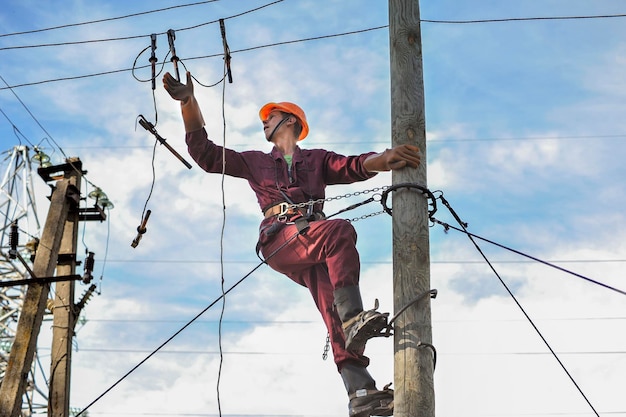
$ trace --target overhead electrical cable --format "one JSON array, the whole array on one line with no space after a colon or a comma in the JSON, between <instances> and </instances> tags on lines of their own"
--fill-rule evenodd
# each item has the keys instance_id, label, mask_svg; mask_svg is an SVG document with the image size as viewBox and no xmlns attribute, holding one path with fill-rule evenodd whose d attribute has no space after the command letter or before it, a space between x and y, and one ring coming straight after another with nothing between
<instances>
[{"instance_id":1,"label":"overhead electrical cable","mask_svg":"<svg viewBox=\"0 0 626 417\"><path fill-rule=\"evenodd\" d=\"M173 6L141 12L115 17L101 19L69 24L67 24L51 27L32 30L4 34L0 34L0 38L5 37L43 32L67 28L100 23L118 20L151 14L174 9L195 6L220 1L218 0L207 0L198 2Z\"/></svg>"},{"instance_id":2,"label":"overhead electrical cable","mask_svg":"<svg viewBox=\"0 0 626 417\"><path fill-rule=\"evenodd\" d=\"M55 82L66 81L114 74L124 72L131 72L138 69L148 68L152 65L144 65L136 67L120 69L82 75L57 78L13 85L5 87L0 87L0 91L12 88L17 88ZM231 53L246 52L266 48L285 45L336 37L352 35L380 29L388 27L386 26L371 28L329 35L324 35L320 36L281 42L256 46L237 50L232 50ZM183 58L187 61L214 58L223 56L223 51L215 54L185 58ZM181 57L181 62L184 60Z\"/></svg>"},{"instance_id":3,"label":"overhead electrical cable","mask_svg":"<svg viewBox=\"0 0 626 417\"><path fill-rule=\"evenodd\" d=\"M505 18L457 20L435 19L420 19L420 23L443 24L474 24L516 22L541 21L576 20L606 19L613 18L625 18L626 14L609 14L605 15L556 16ZM150 35L132 35L132 36L65 42L44 44L26 45L3 47L0 50L26 49L31 48L50 47L74 45L79 44L105 42L127 40L145 37ZM64 25L51 28L0 35L0 37L31 33L61 28L98 23L106 21L127 18L170 9L177 7L184 7L207 3L206 1L194 4L175 6L169 8L159 9L154 11L138 13L125 16L75 24ZM241 16L275 4L285 0L277 0L275 1L241 13L230 16L223 19L229 19ZM214 20L178 29L175 31L182 31L189 30L215 23L218 21ZM159 33L159 35L165 34L165 32Z\"/></svg>"},{"instance_id":4,"label":"overhead electrical cable","mask_svg":"<svg viewBox=\"0 0 626 417\"><path fill-rule=\"evenodd\" d=\"M459 225L461 227L453 229L464 232L478 252L485 261L491 270L537 334L579 393L597 417L601 417L591 402L580 386L576 381L565 365L544 336L510 288L489 260L474 238L474 235L467 231L467 226L452 208L448 202L444 197L442 193L439 198L448 209ZM439 221L431 216L431 220L435 223L440 224L447 230L449 224ZM578 274L574 275L587 279ZM516 253L523 254L517 250ZM603 285L614 290L614 288Z\"/></svg>"},{"instance_id":5,"label":"overhead electrical cable","mask_svg":"<svg viewBox=\"0 0 626 417\"><path fill-rule=\"evenodd\" d=\"M192 263L207 264L214 264L222 262L226 263L245 264L249 264L256 263L257 259L227 260L181 259L112 259L108 262L117 263L145 263L156 264L160 263L167 264L188 264ZM587 263L591 264L600 263L625 263L626 259L560 259L556 260L549 260L541 261L547 264L552 263L574 263L583 264ZM431 259L431 264L459 265L476 264L481 264L485 261L477 260L443 260ZM495 264L529 264L538 262L532 259L526 260L496 260L491 262ZM392 260L362 260L361 264L369 264L378 265L391 264ZM482 239L481 237L476 236L477 238Z\"/></svg>"},{"instance_id":6,"label":"overhead electrical cable","mask_svg":"<svg viewBox=\"0 0 626 417\"><path fill-rule=\"evenodd\" d=\"M247 52L260 49L304 42L357 34L388 28L388 24L380 26L328 35L313 37L262 45L230 51L234 53ZM585 16L530 18L491 19L477 20L457 21L435 20L421 20L426 23L481 23L505 21L509 20L513 21L518 20L552 20L575 19L589 19L626 17L626 15L620 14L618 15ZM135 69L147 68L151 65L146 65L133 68L127 68L82 75L57 78L18 84L7 87L0 88L0 91L10 88L17 88L48 83L73 80L114 74L124 72L131 72ZM187 61L194 60L221 57L222 53L186 58ZM207 25L216 23L220 20L215 20L197 25L179 29L178 31L188 30ZM266 7L283 0L278 0L277 2L271 3L224 19L228 19L238 17L244 14L250 13L262 7ZM113 38L100 41L108 41L140 38L150 36L148 35L139 35L135 36L122 38ZM77 43L96 42L94 41L81 41Z\"/></svg>"},{"instance_id":7,"label":"overhead electrical cable","mask_svg":"<svg viewBox=\"0 0 626 417\"><path fill-rule=\"evenodd\" d=\"M66 46L96 43L130 40L148 37L152 34L144 34L140 35L135 35L120 37L86 40L42 44L10 46L6 47L0 47L0 51L5 50L28 49L34 48L51 47ZM284 1L285 0L276 0L276 1L236 14L223 18L223 20L234 19L232 18L240 17ZM220 19L209 21L187 27L180 28L174 30L177 32L185 31L194 29L212 24L218 23ZM167 34L167 31L156 33L158 35L163 35Z\"/></svg>"},{"instance_id":8,"label":"overhead electrical cable","mask_svg":"<svg viewBox=\"0 0 626 417\"><path fill-rule=\"evenodd\" d=\"M607 14L605 15L591 15L569 16L557 16L535 17L505 18L479 19L467 20L451 20L429 19L420 19L420 23L449 24L474 24L491 23L514 22L541 21L572 20L602 19L615 18L622 18L626 17L626 14Z\"/></svg>"}]
</instances>

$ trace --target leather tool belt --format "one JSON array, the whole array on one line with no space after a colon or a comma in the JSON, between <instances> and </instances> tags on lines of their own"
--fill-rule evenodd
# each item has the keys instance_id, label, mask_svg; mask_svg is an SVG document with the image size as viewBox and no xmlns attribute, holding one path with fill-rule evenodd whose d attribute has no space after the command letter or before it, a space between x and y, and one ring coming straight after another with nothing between
<instances>
[{"instance_id":1,"label":"leather tool belt","mask_svg":"<svg viewBox=\"0 0 626 417\"><path fill-rule=\"evenodd\" d=\"M292 216L300 213L296 208L292 208L290 204L286 202L282 202L268 208L264 213L265 219L273 216L283 217L281 216Z\"/></svg>"}]
</instances>

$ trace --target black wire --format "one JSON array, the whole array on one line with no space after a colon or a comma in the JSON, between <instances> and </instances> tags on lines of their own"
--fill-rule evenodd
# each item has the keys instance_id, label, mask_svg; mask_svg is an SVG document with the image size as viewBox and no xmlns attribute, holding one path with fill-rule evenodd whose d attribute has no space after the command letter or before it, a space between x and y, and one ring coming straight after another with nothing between
<instances>
[{"instance_id":1,"label":"black wire","mask_svg":"<svg viewBox=\"0 0 626 417\"><path fill-rule=\"evenodd\" d=\"M0 37L7 37L11 36L35 33L60 29L105 22L124 19L126 18L140 16L178 8L194 6L218 1L220 0L208 0L189 4L177 5L159 9L156 9L144 12L140 12L126 15L89 21L71 24L67 24L53 27L39 29L27 31L4 34L0 34Z\"/></svg>"},{"instance_id":2,"label":"black wire","mask_svg":"<svg viewBox=\"0 0 626 417\"><path fill-rule=\"evenodd\" d=\"M155 140L153 148L151 163L152 175L152 180L148 196L144 204L142 212L140 224L142 223L145 216L148 203L152 196L156 180L155 161L156 148L157 146L158 140Z\"/></svg>"},{"instance_id":3,"label":"black wire","mask_svg":"<svg viewBox=\"0 0 626 417\"><path fill-rule=\"evenodd\" d=\"M514 21L551 20L612 18L617 18L626 17L625 13L614 15L581 16L563 17L551 17L517 18L491 19L458 21L448 20L434 20L422 19L421 22L428 23L455 24L484 23ZM357 34L380 29L387 28L388 25L341 33L302 39L263 45L233 51L231 53L246 52L259 49L321 39ZM114 74L128 71L132 71L136 68L127 68L96 73L45 80L19 84L0 88L0 91L10 88L17 88L42 84L47 83L73 80ZM190 30L198 27L219 22L219 20L215 20L186 28L178 29L178 31ZM217 54L187 58L187 60L205 59L224 55L220 53ZM242 13L225 18L228 19L243 15L278 2L278 1ZM139 35L131 37L103 40L102 41L133 39L149 36L150 35ZM83 41L79 43L94 42L96 41Z\"/></svg>"},{"instance_id":4,"label":"black wire","mask_svg":"<svg viewBox=\"0 0 626 417\"><path fill-rule=\"evenodd\" d=\"M143 53L151 47L151 45L149 45L140 52L136 57L130 70L132 75L137 81L142 82L152 82L152 77L146 79L142 79L138 78L135 74L135 69L141 69L151 67L151 64L138 67L136 65L138 60ZM165 65L167 62L167 58L170 53L169 49L167 53L161 64L161 68L158 73L155 74L155 78L159 76L163 72Z\"/></svg>"},{"instance_id":5,"label":"black wire","mask_svg":"<svg viewBox=\"0 0 626 417\"><path fill-rule=\"evenodd\" d=\"M491 23L514 22L537 21L574 20L606 19L609 18L621 18L626 17L626 14L614 14L612 15L594 15L572 16L534 17L486 19L462 20L420 19L420 23L445 24L468 24ZM92 43L108 42L115 41L130 40L148 36L147 35L135 35L123 37L98 39L44 44L11 46L0 48L2 50L28 49L32 48L65 46ZM274 2L237 14L224 18L224 20L239 17L249 13L256 11L283 1L284 0L276 0ZM210 21L178 29L175 31L183 31L195 29L218 22L219 20ZM88 22L82 24L96 23L100 21ZM7 35L0 35L0 37L13 35L12 33ZM71 25L56 27L59 28L66 27ZM167 33L161 32L160 35ZM24 33L32 33L30 32L21 32ZM134 16L130 14L128 17ZM57 29L52 28L46 30Z\"/></svg>"},{"instance_id":6,"label":"black wire","mask_svg":"<svg viewBox=\"0 0 626 417\"><path fill-rule=\"evenodd\" d=\"M590 278L543 260L506 246L470 232L465 229L458 228L435 218L430 219L438 224L442 225L446 229L452 229L463 233L467 235L471 238L475 238L512 252L524 257L528 258L534 261L545 265L582 279L589 282L626 296L626 291L621 290L606 284Z\"/></svg>"},{"instance_id":7,"label":"black wire","mask_svg":"<svg viewBox=\"0 0 626 417\"><path fill-rule=\"evenodd\" d=\"M6 88L10 90L15 97L29 114L37 124L47 135L52 141L59 149L63 156L67 158L67 157L61 148L43 126L17 94L15 92L12 87L8 84L4 78L0 74L0 80L2 80L7 87Z\"/></svg>"},{"instance_id":8,"label":"black wire","mask_svg":"<svg viewBox=\"0 0 626 417\"><path fill-rule=\"evenodd\" d=\"M206 88L211 88L216 86L225 80L227 73L225 72L222 78L216 82L212 84L208 85L201 82L192 74L191 75L192 79L199 85ZM188 70L186 66L183 61L179 59L179 63L182 65L186 72Z\"/></svg>"},{"instance_id":9,"label":"black wire","mask_svg":"<svg viewBox=\"0 0 626 417\"><path fill-rule=\"evenodd\" d=\"M79 169L70 161L60 145L56 142L52 136L39 121L31 111L29 107L24 103L11 86L7 82L0 74L0 78L15 97L19 101L22 106L36 123L46 134L49 139L58 149L64 157L66 161L76 172L80 176L89 184L94 187L97 186L91 182L83 171Z\"/></svg>"},{"instance_id":10,"label":"black wire","mask_svg":"<svg viewBox=\"0 0 626 417\"><path fill-rule=\"evenodd\" d=\"M68 81L74 80L114 74L125 72L132 72L136 69L150 68L150 65L144 65L135 67L106 71L95 73L37 81L27 83L17 84L5 87L0 87L0 91L12 88L17 88L55 82ZM260 49L297 43L317 40L351 35L364 33L370 31L379 30L388 27L387 25L377 27L341 33L294 40L262 45L231 51L231 54L242 52L247 52ZM222 57L224 52L216 53L215 54L185 58L187 61L211 58Z\"/></svg>"},{"instance_id":11,"label":"black wire","mask_svg":"<svg viewBox=\"0 0 626 417\"><path fill-rule=\"evenodd\" d=\"M217 298L168 338L148 355L125 374L106 390L79 412L75 417L79 417L81 415L118 385L125 379L159 351L187 328L218 302L238 286L264 264L299 236L301 232L296 232L271 253L251 270L225 291Z\"/></svg>"},{"instance_id":12,"label":"black wire","mask_svg":"<svg viewBox=\"0 0 626 417\"><path fill-rule=\"evenodd\" d=\"M447 24L466 24L489 23L514 22L525 21L542 21L565 20L576 20L595 19L618 18L626 17L626 14L612 14L610 15L593 15L571 16L536 17L514 18L479 19L473 20L443 20L421 19L420 22L424 23Z\"/></svg>"},{"instance_id":13,"label":"black wire","mask_svg":"<svg viewBox=\"0 0 626 417\"><path fill-rule=\"evenodd\" d=\"M221 417L222 413L220 389L223 366L223 352L222 339L223 321L225 310L226 300L224 290L224 240L226 221L225 181L225 173L226 163L225 159L226 141L226 128L225 101L226 81L222 86L222 100L221 104L222 110L223 131L221 183L222 213L222 222L220 236L220 262L221 280L222 304L219 319L218 330L219 364L216 388L217 401L219 417ZM226 66L226 62L224 62L224 69Z\"/></svg>"},{"instance_id":14,"label":"black wire","mask_svg":"<svg viewBox=\"0 0 626 417\"><path fill-rule=\"evenodd\" d=\"M22 145L22 142L19 135L21 135L24 140L33 147L34 147L33 143L26 137L12 121L4 111L0 107L0 113L2 113L12 127L13 131L17 138L20 145Z\"/></svg>"},{"instance_id":15,"label":"black wire","mask_svg":"<svg viewBox=\"0 0 626 417\"><path fill-rule=\"evenodd\" d=\"M111 223L110 218L110 211L107 207L107 234L105 244L105 248L100 277L99 280L99 284L98 289L96 293L100 296L102 293L102 289L103 277L107 261L108 255L109 245L111 233L110 227Z\"/></svg>"},{"instance_id":16,"label":"black wire","mask_svg":"<svg viewBox=\"0 0 626 417\"><path fill-rule=\"evenodd\" d=\"M597 417L601 417L600 416L582 390L543 335L505 282L474 239L474 235L467 231L466 225L459 217L442 195L438 197L458 222L462 229L454 228L454 229L465 233L503 286L518 307L551 353L566 374ZM436 222L441 224L441 222L437 221ZM436 220L431 218L432 221Z\"/></svg>"},{"instance_id":17,"label":"black wire","mask_svg":"<svg viewBox=\"0 0 626 417\"><path fill-rule=\"evenodd\" d=\"M66 46L87 44L94 43L110 42L136 39L150 36L150 34L144 34L140 35L134 35L122 37L98 39L54 43L31 45L22 45L16 46L0 47L0 51L5 50L28 49L46 47ZM224 20L235 18L248 14L284 1L285 0L276 0L276 1L233 15L224 18ZM219 22L219 19L218 19L183 28L175 29L178 32L190 30L205 26ZM168 31L157 33L157 35L164 35Z\"/></svg>"}]
</instances>

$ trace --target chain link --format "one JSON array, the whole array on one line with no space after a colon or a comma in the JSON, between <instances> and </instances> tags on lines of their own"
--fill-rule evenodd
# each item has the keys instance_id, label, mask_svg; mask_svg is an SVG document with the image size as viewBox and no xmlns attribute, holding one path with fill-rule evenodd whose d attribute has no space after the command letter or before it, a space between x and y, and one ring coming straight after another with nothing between
<instances>
[{"instance_id":1,"label":"chain link","mask_svg":"<svg viewBox=\"0 0 626 417\"><path fill-rule=\"evenodd\" d=\"M323 350L322 359L325 360L327 359L329 350L330 350L330 335L328 332L327 335L325 345Z\"/></svg>"},{"instance_id":2,"label":"chain link","mask_svg":"<svg viewBox=\"0 0 626 417\"><path fill-rule=\"evenodd\" d=\"M361 191L357 191L352 193L348 193L341 195L313 200L306 202L301 203L289 204L289 209L294 209L303 208L312 205L338 200L345 198L366 194L375 193L380 191L384 191L390 187L388 186L384 186L380 187L376 187L371 189Z\"/></svg>"},{"instance_id":3,"label":"chain link","mask_svg":"<svg viewBox=\"0 0 626 417\"><path fill-rule=\"evenodd\" d=\"M357 221L366 219L372 217L382 214L386 213L385 212L384 210L380 210L382 211L375 212L358 217L350 219L346 219L347 221L352 223Z\"/></svg>"}]
</instances>

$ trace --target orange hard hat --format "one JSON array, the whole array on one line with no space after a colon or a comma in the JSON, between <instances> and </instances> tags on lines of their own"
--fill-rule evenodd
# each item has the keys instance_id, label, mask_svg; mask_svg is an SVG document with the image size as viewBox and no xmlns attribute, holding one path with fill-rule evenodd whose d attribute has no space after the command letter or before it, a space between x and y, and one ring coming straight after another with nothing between
<instances>
[{"instance_id":1,"label":"orange hard hat","mask_svg":"<svg viewBox=\"0 0 626 417\"><path fill-rule=\"evenodd\" d=\"M289 102L281 102L277 103L271 102L266 104L259 110L259 115L262 121L266 120L272 111L276 110L294 115L298 120L302 126L302 130L297 140L303 140L308 134L309 128L304 111L297 105L293 103Z\"/></svg>"}]
</instances>

